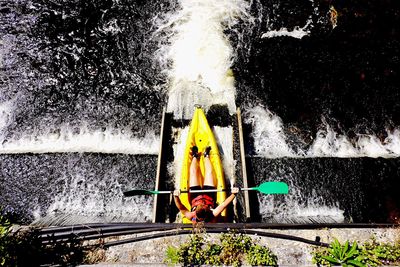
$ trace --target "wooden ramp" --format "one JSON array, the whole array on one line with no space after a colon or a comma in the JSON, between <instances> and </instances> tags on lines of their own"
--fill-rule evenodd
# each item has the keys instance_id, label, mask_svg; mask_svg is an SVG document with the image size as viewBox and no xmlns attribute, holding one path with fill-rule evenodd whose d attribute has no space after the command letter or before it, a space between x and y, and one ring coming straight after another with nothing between
<instances>
[{"instance_id":1,"label":"wooden ramp","mask_svg":"<svg viewBox=\"0 0 400 267\"><path fill-rule=\"evenodd\" d=\"M227 169L224 169L225 177L227 188L231 187L231 182L235 182L235 186L242 187L248 187L244 146L243 130L240 109L237 110L237 114L230 115L226 106L212 106L206 113L207 119L216 136L217 142L219 143L221 156ZM175 173L179 173L180 163L174 161L179 161L180 155L176 155L180 152L179 146L186 143L185 137L184 132L191 122L188 120L175 120L172 113L167 113L164 107L161 121L160 140L160 146L159 150L157 172L155 184L155 190L173 190L176 186L176 180ZM165 222L170 223L175 222L178 211L173 201L172 196L164 195L154 195L152 223L156 223ZM231 206L228 211L228 220L238 222L250 221L250 214L249 193L246 191L238 195L234 208ZM217 136L219 132L221 136Z\"/></svg>"}]
</instances>

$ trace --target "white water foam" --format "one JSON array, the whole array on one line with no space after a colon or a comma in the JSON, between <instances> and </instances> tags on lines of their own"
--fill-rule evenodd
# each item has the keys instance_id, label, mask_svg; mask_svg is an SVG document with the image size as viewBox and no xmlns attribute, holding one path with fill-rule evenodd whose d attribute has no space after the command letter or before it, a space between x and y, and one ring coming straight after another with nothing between
<instances>
[{"instance_id":1,"label":"white water foam","mask_svg":"<svg viewBox=\"0 0 400 267\"><path fill-rule=\"evenodd\" d=\"M375 158L380 157L387 158L391 158L400 156L400 130L396 129L392 131L387 130L387 137L382 141L377 137L373 135L359 134L355 140L350 140L346 135L340 135L333 131L331 127L326 123L326 128L318 132L315 140L307 153L307 156L312 157L340 157L344 158L361 157L368 157Z\"/></svg>"},{"instance_id":2,"label":"white water foam","mask_svg":"<svg viewBox=\"0 0 400 267\"><path fill-rule=\"evenodd\" d=\"M277 37L286 36L294 38L301 39L305 36L309 35L311 33L311 29L314 27L312 23L314 23L312 19L314 15L318 14L318 9L319 8L315 7L314 1L310 1L314 7L313 12L314 13L310 14L304 26L295 26L292 31L291 29L290 31L285 27L280 28L282 29L276 30L270 30L265 33L261 34L261 38L272 38Z\"/></svg>"},{"instance_id":3,"label":"white water foam","mask_svg":"<svg viewBox=\"0 0 400 267\"><path fill-rule=\"evenodd\" d=\"M11 100L1 103L0 104L0 140L3 140L4 138L4 133L3 131L4 127L5 127L11 123L13 114L13 107L14 101L12 100Z\"/></svg>"},{"instance_id":4,"label":"white water foam","mask_svg":"<svg viewBox=\"0 0 400 267\"><path fill-rule=\"evenodd\" d=\"M172 164L168 167L168 171L171 176L171 177L175 177L175 188L179 188L180 186L180 178L182 175L182 163L184 159L185 148L189 130L189 126L187 126L182 129L178 128L173 129L173 136L175 137L175 141L173 146L174 160Z\"/></svg>"},{"instance_id":5,"label":"white water foam","mask_svg":"<svg viewBox=\"0 0 400 267\"><path fill-rule=\"evenodd\" d=\"M312 22L312 20L308 20L305 26L301 27L298 26L294 27L294 29L290 31L286 28L284 27L278 30L272 30L262 34L261 38L271 38L285 36L301 39L305 36L309 35L311 33L310 32L309 28Z\"/></svg>"},{"instance_id":6,"label":"white water foam","mask_svg":"<svg viewBox=\"0 0 400 267\"><path fill-rule=\"evenodd\" d=\"M284 27L278 30L269 31L261 35L261 38L271 38L283 36L287 36L295 38L300 39L310 34L310 30L308 30L308 28L311 23L309 20L305 26L301 28L297 26L292 30L290 31L286 28Z\"/></svg>"},{"instance_id":7,"label":"white water foam","mask_svg":"<svg viewBox=\"0 0 400 267\"><path fill-rule=\"evenodd\" d=\"M130 221L135 222L139 220L144 221L149 221L152 213L152 199L147 196L137 196L128 198L124 198L122 193L121 186L118 181L117 176L110 174L104 179L94 179L90 181L77 173L67 175L73 179L63 178L59 179L63 183L61 192L56 192L52 203L49 207L46 213L46 218L42 218L36 214L36 220L59 225L64 225L70 222L74 224L81 223L94 222Z\"/></svg>"},{"instance_id":8,"label":"white water foam","mask_svg":"<svg viewBox=\"0 0 400 267\"><path fill-rule=\"evenodd\" d=\"M0 38L0 69L4 68L3 67L3 63L4 59L5 49L3 47L3 42Z\"/></svg>"},{"instance_id":9,"label":"white water foam","mask_svg":"<svg viewBox=\"0 0 400 267\"><path fill-rule=\"evenodd\" d=\"M235 182L235 170L236 162L233 156L233 127L224 127L214 126L213 131L218 145L225 176L225 179L229 181L232 186Z\"/></svg>"},{"instance_id":10,"label":"white water foam","mask_svg":"<svg viewBox=\"0 0 400 267\"><path fill-rule=\"evenodd\" d=\"M33 153L51 153L74 152L112 153L135 154L158 154L160 138L152 132L148 132L146 136L142 138L132 137L132 132L113 129L106 129L103 131L91 131L86 127L82 126L79 130L79 133L74 133L70 127L61 127L59 132L40 135L25 135L21 139L15 140L4 140L4 136L0 142L0 154ZM1 114L1 106L0 111Z\"/></svg>"},{"instance_id":11,"label":"white water foam","mask_svg":"<svg viewBox=\"0 0 400 267\"><path fill-rule=\"evenodd\" d=\"M317 189L312 191L310 196L308 196L306 201L304 201L304 192L294 184L292 184L296 179L296 175L290 167L285 170L279 170L280 173L274 176L287 176L291 177L288 181L290 190L288 195L270 195L258 194L258 198L260 203L260 213L263 217L263 221L273 223L341 223L345 222L344 211L340 209L338 203L332 203L328 204L320 195L317 191Z\"/></svg>"},{"instance_id":12,"label":"white water foam","mask_svg":"<svg viewBox=\"0 0 400 267\"><path fill-rule=\"evenodd\" d=\"M300 200L292 197L290 193L282 202L275 202L276 196L259 196L260 208L260 213L263 217L262 221L273 223L321 223L341 223L345 222L344 211L339 208L337 204L333 206L329 205L323 204L322 199L318 197L308 198L306 202Z\"/></svg>"},{"instance_id":13,"label":"white water foam","mask_svg":"<svg viewBox=\"0 0 400 267\"><path fill-rule=\"evenodd\" d=\"M244 123L251 124L253 127L252 136L254 139L254 144L257 155L268 158L283 157L295 157L296 155L288 145L286 142L286 137L283 130L283 123L281 119L277 116L268 110L260 106L257 106L250 109L246 109L243 113Z\"/></svg>"},{"instance_id":14,"label":"white water foam","mask_svg":"<svg viewBox=\"0 0 400 267\"><path fill-rule=\"evenodd\" d=\"M169 89L168 112L173 112L175 117L189 119L193 113L193 105L197 104L201 105L206 109L214 104L226 104L231 113L235 113L235 96L234 79L230 67L233 61L233 49L224 33L225 29L230 28L239 21L250 17L248 10L249 3L242 0L226 0L222 1L206 0L180 0L179 4L180 8L173 13L167 14L166 18L160 25L156 34L164 34L168 38L168 43L161 47L158 53L159 60L166 71L169 81Z\"/></svg>"},{"instance_id":15,"label":"white water foam","mask_svg":"<svg viewBox=\"0 0 400 267\"><path fill-rule=\"evenodd\" d=\"M293 151L287 142L287 138L284 132L284 126L280 117L261 106L258 106L248 109L243 113L244 117L244 122L252 125L253 129L252 136L254 140L255 151L257 156L269 158L292 157L338 157L343 158L366 157L378 158L377 157L391 158L400 156L400 129L387 130L387 137L382 141L374 135L358 134L357 137L350 140L347 136L336 133L324 120L325 129L318 131L314 140L308 150Z\"/></svg>"}]
</instances>

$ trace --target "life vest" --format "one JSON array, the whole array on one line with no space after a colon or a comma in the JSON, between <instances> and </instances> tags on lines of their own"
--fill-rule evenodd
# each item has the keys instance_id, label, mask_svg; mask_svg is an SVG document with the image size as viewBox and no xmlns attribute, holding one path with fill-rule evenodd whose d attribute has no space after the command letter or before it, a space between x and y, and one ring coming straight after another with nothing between
<instances>
[{"instance_id":1,"label":"life vest","mask_svg":"<svg viewBox=\"0 0 400 267\"><path fill-rule=\"evenodd\" d=\"M215 204L215 202L212 197L209 196L204 194L205 195L200 195L193 199L191 202L192 210L195 206L196 207L201 204L203 205L207 205L211 207L212 208L214 208Z\"/></svg>"},{"instance_id":2,"label":"life vest","mask_svg":"<svg viewBox=\"0 0 400 267\"><path fill-rule=\"evenodd\" d=\"M214 208L215 206L215 202L212 197L211 197L207 195L200 195L198 196L192 200L191 204L192 208L191 211L195 211L197 207L197 206L201 205L208 206L211 208ZM212 216L212 219L211 217L207 219L203 220L206 222L212 222L216 219ZM191 220L192 220L192 223L194 223L198 222L196 215L194 215Z\"/></svg>"}]
</instances>

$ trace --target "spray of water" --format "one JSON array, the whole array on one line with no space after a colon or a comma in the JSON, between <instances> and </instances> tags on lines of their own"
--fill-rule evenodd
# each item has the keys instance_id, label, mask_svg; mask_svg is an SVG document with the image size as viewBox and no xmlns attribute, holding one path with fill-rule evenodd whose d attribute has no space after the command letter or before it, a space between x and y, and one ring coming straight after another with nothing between
<instances>
[{"instance_id":1,"label":"spray of water","mask_svg":"<svg viewBox=\"0 0 400 267\"><path fill-rule=\"evenodd\" d=\"M152 154L154 155L158 153L159 136L157 136L151 131L147 132L146 136L141 138L133 137L130 130L125 130L109 129L93 131L89 130L87 126L81 126L78 133L74 132L70 127L64 126L58 131L40 135L36 134L22 135L24 136L17 140L6 141L3 137L0 141L0 154L31 153L48 153L71 152L77 152L112 153L137 154ZM0 113L6 111L2 111L0 106ZM0 127L2 122L0 119Z\"/></svg>"},{"instance_id":2,"label":"spray of water","mask_svg":"<svg viewBox=\"0 0 400 267\"><path fill-rule=\"evenodd\" d=\"M285 195L276 195L258 194L260 213L264 222L277 223L333 223L341 223L345 221L344 215L344 211L340 209L339 204L326 199L326 192L321 192L319 187L304 188L298 176L298 169L288 164L283 165L279 164L274 166L273 161L270 161L268 177L274 177L274 180L279 181L282 179L289 185L289 194Z\"/></svg>"},{"instance_id":3,"label":"spray of water","mask_svg":"<svg viewBox=\"0 0 400 267\"><path fill-rule=\"evenodd\" d=\"M290 32L288 29L284 27L278 30L271 30L267 32L262 34L261 38L271 38L285 36L301 39L305 36L309 35L311 33L310 32L309 28L312 22L312 20L308 20L305 26L301 27L297 26L292 30Z\"/></svg>"},{"instance_id":4,"label":"spray of water","mask_svg":"<svg viewBox=\"0 0 400 267\"><path fill-rule=\"evenodd\" d=\"M9 100L0 104L0 140L4 140L4 134L3 129L12 121L12 117L13 103L15 101Z\"/></svg>"},{"instance_id":5,"label":"spray of water","mask_svg":"<svg viewBox=\"0 0 400 267\"><path fill-rule=\"evenodd\" d=\"M37 215L35 224L50 225L63 225L83 223L122 221L148 221L152 213L151 206L152 199L145 196L140 196L128 198L123 198L121 187L117 179L110 179L111 176L106 179L97 179L90 180L76 173L71 180L66 177L62 178L63 185L61 191L55 194L53 202L45 213L45 218ZM41 214L37 210L35 214Z\"/></svg>"},{"instance_id":6,"label":"spray of water","mask_svg":"<svg viewBox=\"0 0 400 267\"><path fill-rule=\"evenodd\" d=\"M175 117L189 119L193 113L193 104L199 104L206 108L214 104L227 104L231 113L235 112L235 93L233 73L230 69L233 59L233 49L223 30L230 28L240 20L245 20L250 17L248 12L249 3L242 0L226 0L222 1L204 0L183 0L179 2L179 9L172 13L168 14L159 26L157 33L166 36L168 41L159 50L158 57L165 70L169 80L169 91L168 111L174 113Z\"/></svg>"},{"instance_id":7,"label":"spray of water","mask_svg":"<svg viewBox=\"0 0 400 267\"><path fill-rule=\"evenodd\" d=\"M278 154L281 157L293 157L296 155L288 145L286 142L286 137L283 130L283 123L281 119L277 116L268 110L260 106L257 106L246 110L243 114L244 118L244 122L253 126L252 136L254 140L255 151L258 156L269 158L275 158Z\"/></svg>"},{"instance_id":8,"label":"spray of water","mask_svg":"<svg viewBox=\"0 0 400 267\"><path fill-rule=\"evenodd\" d=\"M296 26L292 29L294 30L289 30L285 27L283 27L278 30L269 30L261 35L261 38L271 38L285 36L294 38L301 39L305 36L309 35L311 33L311 29L314 27L313 22L313 16L318 16L319 14L319 10L317 6L315 4L313 0L310 1L310 2L314 8L313 9L313 13L309 15L309 16L304 26Z\"/></svg>"},{"instance_id":9,"label":"spray of water","mask_svg":"<svg viewBox=\"0 0 400 267\"><path fill-rule=\"evenodd\" d=\"M344 211L340 209L338 204L333 205L329 205L325 203L324 199L314 192L312 196L308 197L306 202L304 202L304 196L299 192L291 192L289 195L285 196L283 200L276 196L271 196L259 195L260 209L260 213L263 217L263 221L271 223L308 223L312 222L325 223L343 223L345 220ZM291 191L296 190L296 187L292 187Z\"/></svg>"},{"instance_id":10,"label":"spray of water","mask_svg":"<svg viewBox=\"0 0 400 267\"><path fill-rule=\"evenodd\" d=\"M350 140L347 136L337 134L327 123L324 130L320 130L317 134L317 136L307 155L311 157L327 157L331 156L348 158L355 157L370 157L375 158L380 157L387 158L391 158L400 156L400 133L399 129L391 130L387 130L387 137L382 141L377 137L373 135L362 134L358 134L354 140Z\"/></svg>"},{"instance_id":11,"label":"spray of water","mask_svg":"<svg viewBox=\"0 0 400 267\"><path fill-rule=\"evenodd\" d=\"M284 126L280 117L272 113L267 109L260 106L247 109L244 114L246 123L251 124L253 128L252 136L254 140L255 151L258 156L269 158L292 157L339 157L343 158L366 157L370 157L374 158L381 157L388 158L400 156L400 129L387 130L387 137L382 141L377 137L373 135L360 134L355 138L351 139L344 135L336 133L327 123L323 121L324 128L318 131L311 146L306 150L301 150L294 152L287 142L287 138L284 132Z\"/></svg>"}]
</instances>

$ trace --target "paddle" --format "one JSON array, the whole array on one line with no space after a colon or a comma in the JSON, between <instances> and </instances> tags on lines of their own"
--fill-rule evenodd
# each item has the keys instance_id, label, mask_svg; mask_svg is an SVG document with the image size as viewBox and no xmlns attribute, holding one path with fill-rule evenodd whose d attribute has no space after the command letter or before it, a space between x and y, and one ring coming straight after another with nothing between
<instances>
[{"instance_id":1,"label":"paddle","mask_svg":"<svg viewBox=\"0 0 400 267\"><path fill-rule=\"evenodd\" d=\"M287 194L288 192L288 186L286 183L282 182L277 182L271 181L269 182L265 182L258 186L259 187L245 188L240 188L241 191L248 191L252 190L257 191L264 194ZM134 189L124 192L123 193L125 197L127 197L139 195L144 195L165 194L171 194L174 192L172 191L164 191L148 190L138 189ZM224 190L212 189L210 190L190 190L191 193L214 192L226 191ZM181 191L181 193L189 193L189 191Z\"/></svg>"}]
</instances>

